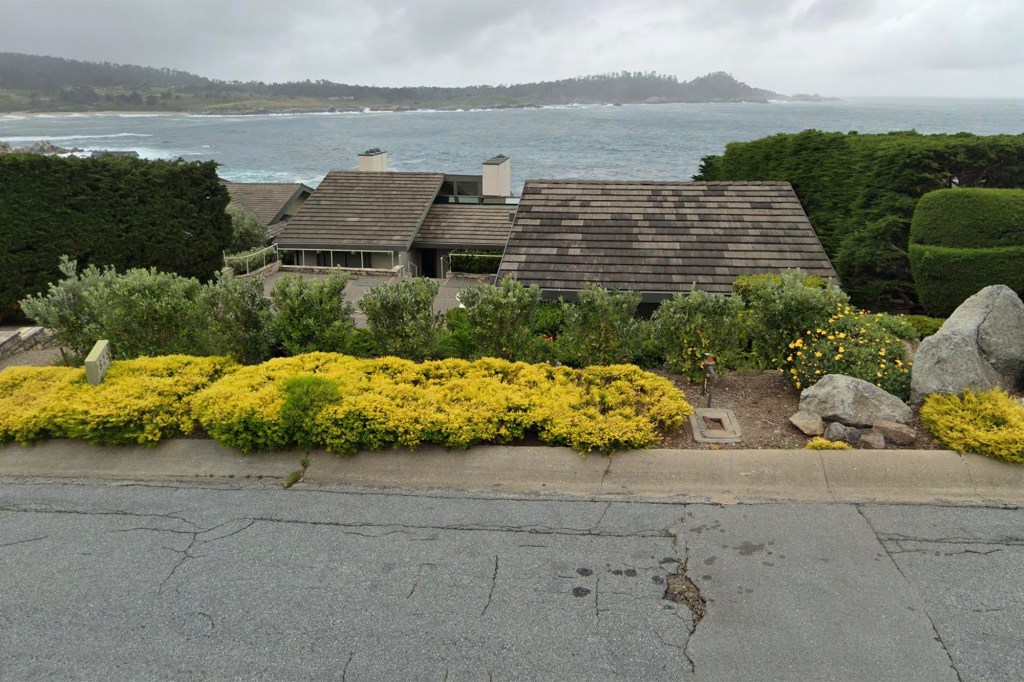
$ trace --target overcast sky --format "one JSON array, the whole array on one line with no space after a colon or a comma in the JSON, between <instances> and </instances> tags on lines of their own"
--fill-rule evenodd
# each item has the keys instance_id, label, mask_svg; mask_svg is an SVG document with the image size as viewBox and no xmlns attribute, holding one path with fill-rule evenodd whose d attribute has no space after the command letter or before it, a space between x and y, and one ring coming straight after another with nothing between
<instances>
[{"instance_id":1,"label":"overcast sky","mask_svg":"<svg viewBox=\"0 0 1024 682\"><path fill-rule=\"evenodd\" d=\"M374 85L442 85L493 84L545 80L612 71L659 71L685 80L723 69L748 84L784 93L811 92L832 95L892 95L1024 98L1024 0L219 0L0 0L0 50L181 69L217 79L276 81L315 79Z\"/></svg>"}]
</instances>

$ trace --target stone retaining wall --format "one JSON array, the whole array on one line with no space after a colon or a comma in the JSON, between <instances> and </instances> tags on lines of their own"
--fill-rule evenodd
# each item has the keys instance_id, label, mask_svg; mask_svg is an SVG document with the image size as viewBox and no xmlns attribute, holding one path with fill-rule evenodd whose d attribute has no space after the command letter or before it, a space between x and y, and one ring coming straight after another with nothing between
<instances>
[{"instance_id":1,"label":"stone retaining wall","mask_svg":"<svg viewBox=\"0 0 1024 682\"><path fill-rule=\"evenodd\" d=\"M23 327L16 330L0 331L0 359L9 357L19 352L29 350L37 346L44 345L51 339L51 333L39 326Z\"/></svg>"}]
</instances>

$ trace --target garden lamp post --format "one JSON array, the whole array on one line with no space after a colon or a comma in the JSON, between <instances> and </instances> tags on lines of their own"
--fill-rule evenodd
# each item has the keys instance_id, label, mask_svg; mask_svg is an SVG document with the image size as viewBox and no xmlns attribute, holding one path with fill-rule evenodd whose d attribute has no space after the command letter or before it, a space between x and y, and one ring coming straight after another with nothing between
<instances>
[{"instance_id":1,"label":"garden lamp post","mask_svg":"<svg viewBox=\"0 0 1024 682\"><path fill-rule=\"evenodd\" d=\"M703 376L702 389L702 395L706 395L706 407L710 408L712 404L712 392L714 381L716 377L715 362L715 357L711 354L706 353L702 369Z\"/></svg>"}]
</instances>

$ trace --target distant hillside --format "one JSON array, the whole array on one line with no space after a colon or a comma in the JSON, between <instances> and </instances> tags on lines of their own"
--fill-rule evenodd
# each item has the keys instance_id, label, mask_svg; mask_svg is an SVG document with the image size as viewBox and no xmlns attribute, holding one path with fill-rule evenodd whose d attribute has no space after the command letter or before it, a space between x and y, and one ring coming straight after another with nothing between
<instances>
[{"instance_id":1,"label":"distant hillside","mask_svg":"<svg viewBox=\"0 0 1024 682\"><path fill-rule=\"evenodd\" d=\"M741 102L759 102L790 97L748 85L721 71L680 83L675 76L646 72L623 72L515 85L452 87L384 87L341 84L325 80L278 83L219 81L176 70L0 52L0 110L59 111L125 109L182 110L216 113L229 112L354 110L366 107L396 109L482 107L516 107L579 103ZM802 99L814 99L818 96L798 96Z\"/></svg>"}]
</instances>

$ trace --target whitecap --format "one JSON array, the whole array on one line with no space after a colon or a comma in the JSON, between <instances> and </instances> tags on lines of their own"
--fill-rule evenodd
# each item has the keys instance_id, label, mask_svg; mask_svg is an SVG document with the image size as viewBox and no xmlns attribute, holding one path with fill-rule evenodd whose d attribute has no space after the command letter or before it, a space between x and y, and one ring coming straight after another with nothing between
<instances>
[{"instance_id":1,"label":"whitecap","mask_svg":"<svg viewBox=\"0 0 1024 682\"><path fill-rule=\"evenodd\" d=\"M61 142L79 140L86 140L116 138L133 137L152 137L152 134L134 133L117 133L115 134L77 135L54 136L46 135L2 137L2 139L11 144L29 144L40 141Z\"/></svg>"}]
</instances>

